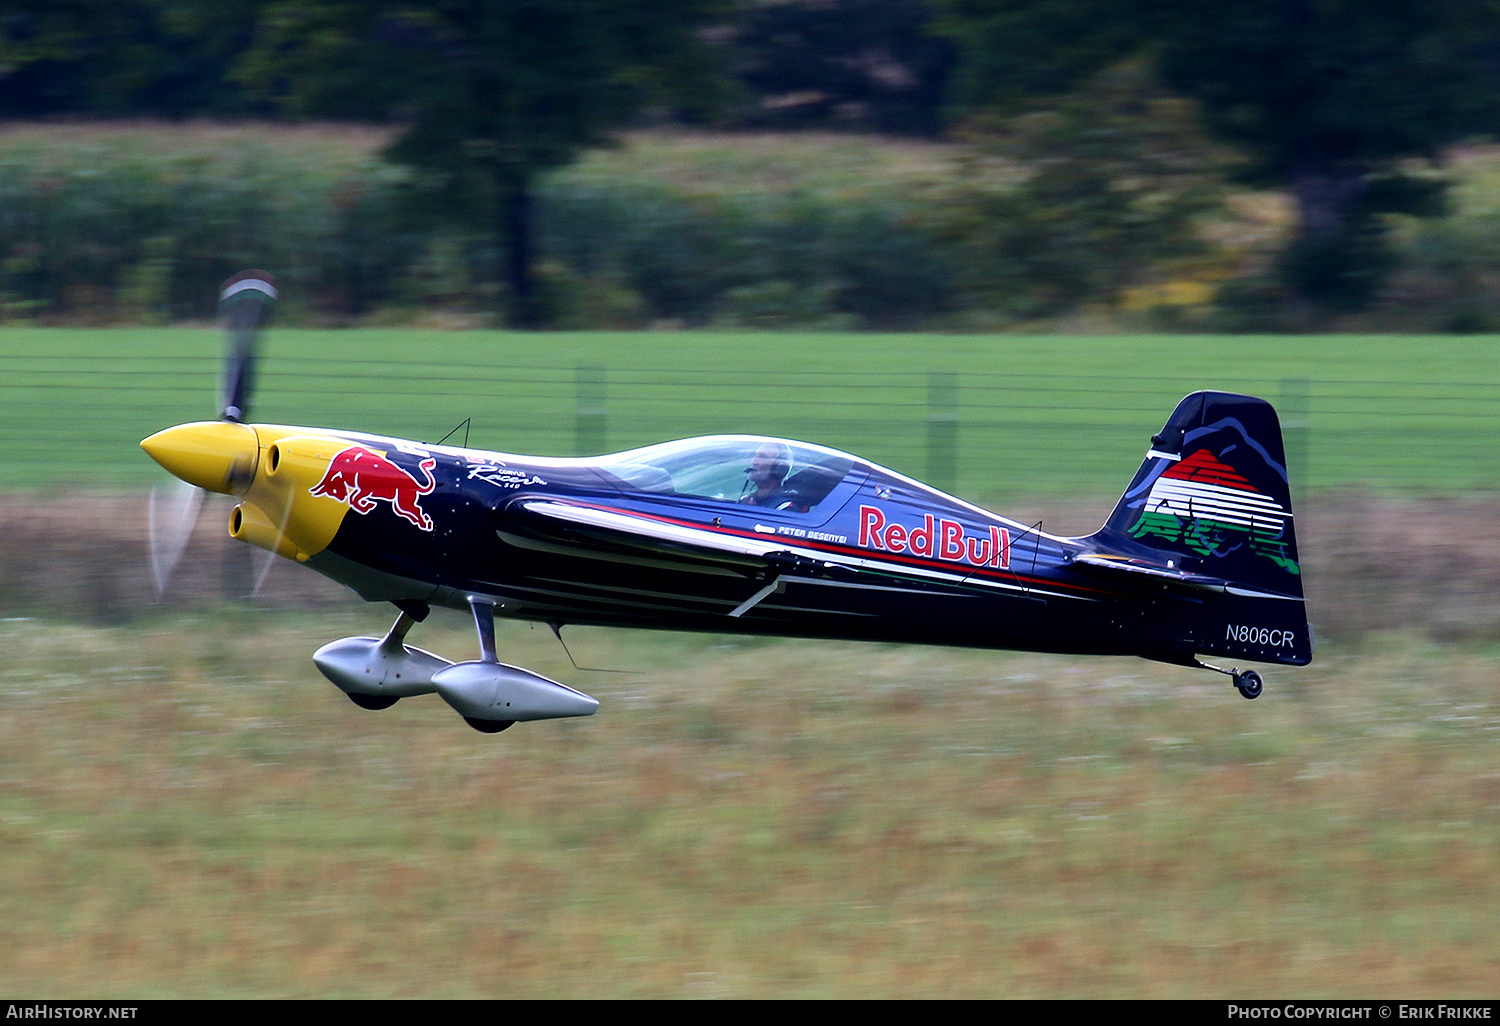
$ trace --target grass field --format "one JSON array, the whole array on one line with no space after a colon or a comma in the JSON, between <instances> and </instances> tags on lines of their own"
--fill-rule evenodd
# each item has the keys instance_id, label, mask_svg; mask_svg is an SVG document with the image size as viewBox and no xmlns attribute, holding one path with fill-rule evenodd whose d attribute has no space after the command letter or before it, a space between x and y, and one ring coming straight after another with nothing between
<instances>
[{"instance_id":1,"label":"grass field","mask_svg":"<svg viewBox=\"0 0 1500 1026\"><path fill-rule=\"evenodd\" d=\"M0 991L31 996L128 997L1493 997L1500 974L1500 775L1495 768L1497 651L1390 640L1367 650L1325 652L1311 668L1274 675L1263 699L1245 703L1219 677L1145 663L808 643L763 644L580 629L571 642L580 661L638 672L578 674L544 630L503 629L506 657L579 683L604 701L593 720L521 725L499 737L477 735L433 697L365 713L315 677L305 653L337 632L368 629L367 617L307 625L285 617L229 611L120 630L0 623L0 851ZM442 616L422 628L420 643L454 653L471 647L466 625Z\"/></svg>"},{"instance_id":2,"label":"grass field","mask_svg":"<svg viewBox=\"0 0 1500 1026\"><path fill-rule=\"evenodd\" d=\"M472 417L471 445L504 451L564 455L578 452L579 366L603 367L608 449L619 449L683 435L725 431L785 434L844 448L923 478L928 471L929 374L953 374L959 422L956 491L998 505L1036 495L1116 495L1178 398L1201 387L1249 391L1282 406L1294 470L1310 491L1352 487L1425 494L1500 488L1500 448L1490 444L1500 426L1500 362L1491 336L972 336L706 332L540 333L282 329L269 335L255 417L265 421L355 428L434 441ZM161 426L215 415L220 341L212 329L0 329L0 490L83 485L142 486L158 478L135 443Z\"/></svg>"}]
</instances>

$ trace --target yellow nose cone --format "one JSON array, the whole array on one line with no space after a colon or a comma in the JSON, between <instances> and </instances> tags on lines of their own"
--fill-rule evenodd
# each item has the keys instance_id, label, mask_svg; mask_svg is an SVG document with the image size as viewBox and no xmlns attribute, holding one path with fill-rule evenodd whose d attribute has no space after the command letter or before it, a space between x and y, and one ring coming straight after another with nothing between
<instances>
[{"instance_id":1,"label":"yellow nose cone","mask_svg":"<svg viewBox=\"0 0 1500 1026\"><path fill-rule=\"evenodd\" d=\"M226 494L242 494L253 481L259 450L256 431L248 425L222 421L184 424L158 432L139 443L147 454L176 477L204 489Z\"/></svg>"}]
</instances>

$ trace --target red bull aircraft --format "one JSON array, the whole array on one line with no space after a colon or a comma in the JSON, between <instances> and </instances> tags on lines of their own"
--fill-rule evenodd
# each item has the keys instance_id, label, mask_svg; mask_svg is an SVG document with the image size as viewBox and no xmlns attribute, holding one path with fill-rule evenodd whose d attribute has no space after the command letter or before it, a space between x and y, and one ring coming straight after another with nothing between
<instances>
[{"instance_id":1,"label":"red bull aircraft","mask_svg":"<svg viewBox=\"0 0 1500 1026\"><path fill-rule=\"evenodd\" d=\"M255 337L275 301L270 276L248 271L227 282L220 305L232 338L222 419L170 427L141 442L151 457L192 488L177 506L153 502L153 552L159 586L180 552L203 488L239 498L228 523L230 536L308 566L374 602L391 602L400 613L385 637L344 638L314 653L317 668L362 708L384 709L402 698L436 692L479 731L498 732L518 721L591 715L599 703L569 686L497 659L495 615L561 626L574 624L918 643L1085 654L1130 655L1224 672L1247 699L1263 690L1258 672L1207 664L1204 655L1303 666L1312 656L1280 427L1269 403L1247 396L1207 391L1189 395L1173 411L1104 527L1084 538L1050 536L846 453L788 439L747 436L697 437L585 460L518 456L327 429L247 423ZM407 633L437 605L469 612L476 626L480 658L456 663L405 644Z\"/></svg>"}]
</instances>

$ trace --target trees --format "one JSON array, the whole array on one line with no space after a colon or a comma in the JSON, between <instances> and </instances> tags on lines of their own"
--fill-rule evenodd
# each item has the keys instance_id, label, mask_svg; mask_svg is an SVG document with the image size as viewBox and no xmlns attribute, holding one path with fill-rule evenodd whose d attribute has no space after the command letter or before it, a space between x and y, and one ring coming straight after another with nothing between
<instances>
[{"instance_id":1,"label":"trees","mask_svg":"<svg viewBox=\"0 0 1500 1026\"><path fill-rule=\"evenodd\" d=\"M703 31L732 8L729 0L300 0L0 0L0 113L18 116L62 114L179 116L252 112L267 100L288 112L386 122L401 126L386 156L412 169L427 211L492 229L513 324L533 325L545 318L534 280L534 183L541 173L568 163L583 149L608 143L610 132L649 102L707 106L722 92L713 46Z\"/></svg>"},{"instance_id":2,"label":"trees","mask_svg":"<svg viewBox=\"0 0 1500 1026\"><path fill-rule=\"evenodd\" d=\"M230 68L248 42L255 23L255 0L0 0L0 117L32 117L52 115L131 116L241 115L265 112L228 79Z\"/></svg>"},{"instance_id":3,"label":"trees","mask_svg":"<svg viewBox=\"0 0 1500 1026\"><path fill-rule=\"evenodd\" d=\"M312 4L293 0L264 7L259 38L244 60L242 75L286 109L307 114L392 118L402 127L386 155L417 172L418 186L452 217L488 223L502 258L512 324L538 326L546 316L534 279L534 184L541 173L571 162L583 149L608 143L610 133L648 102L705 103L718 89L713 50L702 31L724 12L727 0L493 0L350 0Z\"/></svg>"},{"instance_id":4,"label":"trees","mask_svg":"<svg viewBox=\"0 0 1500 1026\"><path fill-rule=\"evenodd\" d=\"M948 77L955 59L952 41L929 32L933 6L928 0L764 0L746 5L733 22L731 39L735 77L746 86L754 103L738 110L738 123L779 128L817 127L934 137L942 131Z\"/></svg>"},{"instance_id":5,"label":"trees","mask_svg":"<svg viewBox=\"0 0 1500 1026\"><path fill-rule=\"evenodd\" d=\"M944 0L943 26L961 43L964 102L972 109L1066 91L1105 63L1139 55L1154 60L1166 84L1199 102L1211 132L1248 155L1245 179L1289 189L1296 202L1298 226L1279 266L1284 285L1304 300L1329 309L1353 309L1372 298L1386 264L1382 213L1436 211L1443 185L1408 173L1407 161L1438 159L1445 147L1500 125L1500 80L1492 61L1500 33L1500 5L1493 0Z\"/></svg>"},{"instance_id":6,"label":"trees","mask_svg":"<svg viewBox=\"0 0 1500 1026\"><path fill-rule=\"evenodd\" d=\"M1205 139L1191 103L1163 91L1140 61L1110 66L1046 108L988 123L979 118L966 129L966 156L938 209L938 231L960 254L958 280L979 308L1021 319L1054 316L1091 304L1119 304L1130 289L1146 285L1167 266L1200 256L1205 247L1198 231L1200 217L1219 206L1227 157Z\"/></svg>"}]
</instances>

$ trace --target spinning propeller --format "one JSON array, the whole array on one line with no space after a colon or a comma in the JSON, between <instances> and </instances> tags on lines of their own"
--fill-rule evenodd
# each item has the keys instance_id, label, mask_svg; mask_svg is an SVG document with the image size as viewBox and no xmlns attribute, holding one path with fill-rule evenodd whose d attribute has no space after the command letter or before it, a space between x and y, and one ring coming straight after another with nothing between
<instances>
[{"instance_id":1,"label":"spinning propeller","mask_svg":"<svg viewBox=\"0 0 1500 1026\"><path fill-rule=\"evenodd\" d=\"M207 490L241 496L253 482L259 449L254 429L244 425L253 392L258 334L271 318L277 298L273 277L254 270L237 273L223 284L218 310L227 340L220 420L168 429L143 441L142 446L149 455L178 478L174 484L152 487L148 508L150 554L156 591L161 595L191 536ZM256 590L264 578L270 559L257 575Z\"/></svg>"}]
</instances>

